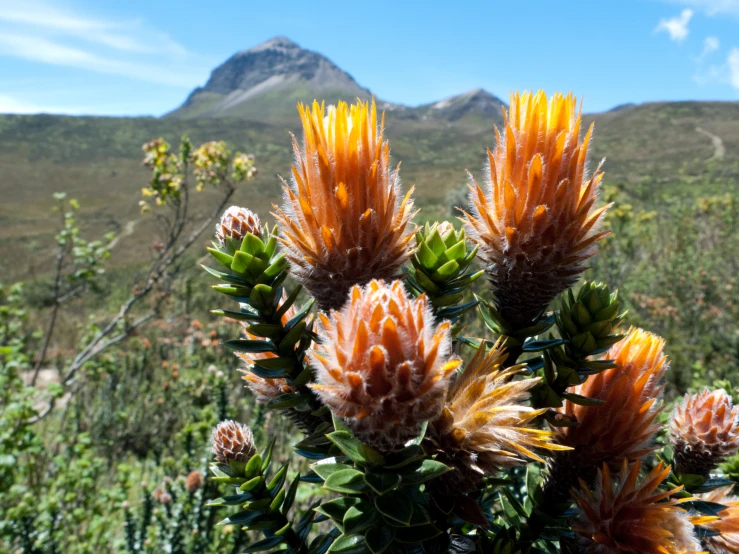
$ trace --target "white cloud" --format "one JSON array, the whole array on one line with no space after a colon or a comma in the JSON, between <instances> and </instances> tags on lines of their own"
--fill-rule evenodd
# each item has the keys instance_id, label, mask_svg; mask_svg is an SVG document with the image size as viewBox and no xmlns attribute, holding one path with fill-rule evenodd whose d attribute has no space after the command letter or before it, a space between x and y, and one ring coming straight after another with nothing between
<instances>
[{"instance_id":1,"label":"white cloud","mask_svg":"<svg viewBox=\"0 0 739 554\"><path fill-rule=\"evenodd\" d=\"M703 50L699 57L701 60L707 56L720 48L720 42L718 38L713 36L709 36L704 39L704 45Z\"/></svg>"},{"instance_id":2,"label":"white cloud","mask_svg":"<svg viewBox=\"0 0 739 554\"><path fill-rule=\"evenodd\" d=\"M148 42L135 35L144 34L147 30L140 21L118 22L116 23L82 16L62 11L45 2L27 1L20 5L16 2L0 0L0 22L21 26L26 26L57 34L69 34L87 41L123 51L149 53L165 51L172 54L185 55L187 50L164 33L148 30L147 34Z\"/></svg>"},{"instance_id":3,"label":"white cloud","mask_svg":"<svg viewBox=\"0 0 739 554\"><path fill-rule=\"evenodd\" d=\"M5 33L0 35L0 55L10 56L36 62L82 69L106 74L123 76L145 81L181 87L190 87L202 80L202 71L195 73L184 68L159 66L143 61L109 58L78 48L68 46L47 38Z\"/></svg>"},{"instance_id":4,"label":"white cloud","mask_svg":"<svg viewBox=\"0 0 739 554\"><path fill-rule=\"evenodd\" d=\"M189 89L204 80L213 64L190 52L166 34L138 20L124 21L111 21L79 14L56 6L53 0L0 0L0 56L8 56L41 63L69 67Z\"/></svg>"},{"instance_id":5,"label":"white cloud","mask_svg":"<svg viewBox=\"0 0 739 554\"><path fill-rule=\"evenodd\" d=\"M667 0L669 3L689 6L709 15L730 14L739 15L739 0Z\"/></svg>"},{"instance_id":6,"label":"white cloud","mask_svg":"<svg viewBox=\"0 0 739 554\"><path fill-rule=\"evenodd\" d=\"M714 84L729 85L733 88L739 91L739 48L733 47L730 51L724 63L711 65L704 69L700 68L699 72L694 76L694 80L700 85Z\"/></svg>"},{"instance_id":7,"label":"white cloud","mask_svg":"<svg viewBox=\"0 0 739 554\"><path fill-rule=\"evenodd\" d=\"M739 90L739 48L733 48L730 53L727 61L729 74L730 83L735 89Z\"/></svg>"},{"instance_id":8,"label":"white cloud","mask_svg":"<svg viewBox=\"0 0 739 554\"><path fill-rule=\"evenodd\" d=\"M666 31L670 36L671 40L679 42L685 39L689 33L688 25L694 13L692 9L683 9L680 15L672 18L665 18L660 21L655 29L656 32Z\"/></svg>"}]
</instances>

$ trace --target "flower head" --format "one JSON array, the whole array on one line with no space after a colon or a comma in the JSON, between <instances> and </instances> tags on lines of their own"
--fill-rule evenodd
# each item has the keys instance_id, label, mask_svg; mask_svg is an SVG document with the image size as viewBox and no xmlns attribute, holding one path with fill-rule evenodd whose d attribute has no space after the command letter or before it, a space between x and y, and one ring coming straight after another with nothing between
<instances>
[{"instance_id":1,"label":"flower head","mask_svg":"<svg viewBox=\"0 0 739 554\"><path fill-rule=\"evenodd\" d=\"M707 533L703 541L705 546L709 548L711 552L718 554L739 554L739 500L736 496L730 495L733 485L717 489L701 495L701 500L723 504L726 508L720 511L716 517L707 522L701 522L701 526L709 531L719 533L718 535Z\"/></svg>"},{"instance_id":2,"label":"flower head","mask_svg":"<svg viewBox=\"0 0 739 554\"><path fill-rule=\"evenodd\" d=\"M257 215L246 208L235 206L231 206L225 211L216 227L216 236L221 245L226 246L228 240L232 240L239 244L248 232L258 237L262 235L261 223Z\"/></svg>"},{"instance_id":3,"label":"flower head","mask_svg":"<svg viewBox=\"0 0 739 554\"><path fill-rule=\"evenodd\" d=\"M228 463L233 461L242 462L247 462L256 452L252 433L248 426L231 420L226 420L221 422L214 428L211 439L211 450L215 457L216 461L223 463Z\"/></svg>"},{"instance_id":4,"label":"flower head","mask_svg":"<svg viewBox=\"0 0 739 554\"><path fill-rule=\"evenodd\" d=\"M613 360L619 366L589 377L587 381L572 391L577 394L604 402L597 406L583 406L565 399L562 411L577 420L577 425L557 428L560 443L575 449L566 455L572 460L576 460L578 467L598 467L603 463L608 463L613 468L618 468L624 459L631 461L637 460L654 450L653 440L660 427L655 420L661 409L657 403L664 387L663 377L669 365L663 352L664 339L640 329L631 328L625 337L605 354L606 359Z\"/></svg>"},{"instance_id":5,"label":"flower head","mask_svg":"<svg viewBox=\"0 0 739 554\"><path fill-rule=\"evenodd\" d=\"M677 500L671 499L664 501L683 487L661 492L656 490L669 474L671 469L661 462L638 484L640 465L639 460L629 469L628 461L624 460L619 475L613 478L609 467L606 463L599 472L592 491L585 482L581 481L579 490L573 490L572 495L580 510L580 519L572 529L583 538L583 551L594 554L618 554L622 553L647 554L674 554L688 552L702 552L701 547L693 532L693 526L686 512L680 508Z\"/></svg>"},{"instance_id":6,"label":"flower head","mask_svg":"<svg viewBox=\"0 0 739 554\"><path fill-rule=\"evenodd\" d=\"M315 101L312 107L299 106L304 134L302 150L293 136L295 159L290 186L285 186L285 201L275 214L282 223L283 239L295 276L317 300L322 309L337 309L343 304L351 287L356 284L364 284L373 279L393 279L402 263L412 254L408 244L413 237L409 224L413 214L410 190L403 200L399 200L400 186L398 169L391 171L389 164L389 143L383 140L383 124L378 125L375 103L359 103L349 106L343 101L327 109Z\"/></svg>"},{"instance_id":7,"label":"flower head","mask_svg":"<svg viewBox=\"0 0 739 554\"><path fill-rule=\"evenodd\" d=\"M722 389L711 391L705 390L701 393L693 395L686 394L682 402L675 407L670 423L670 442L674 450L676 470L680 473L697 474L705 476L721 462L725 456L732 454L739 446L739 406L733 406L731 397Z\"/></svg>"},{"instance_id":8,"label":"flower head","mask_svg":"<svg viewBox=\"0 0 739 554\"><path fill-rule=\"evenodd\" d=\"M485 190L472 179L471 190L472 211L466 217L469 235L480 247L480 257L486 265L494 290L496 307L508 324L516 328L524 327L540 313L558 293L573 285L584 268L583 262L596 252L594 244L607 233L595 231L606 208L593 209L603 174L598 167L591 177L586 170L587 153L593 126L580 141L581 114L572 95L555 94L549 103L545 92L512 94L508 114L504 110L505 125L502 135L496 130L497 143L494 151L489 151Z\"/></svg>"},{"instance_id":9,"label":"flower head","mask_svg":"<svg viewBox=\"0 0 739 554\"><path fill-rule=\"evenodd\" d=\"M406 441L416 436L425 421L436 418L441 411L452 371L462 362L451 357L450 323L446 321L436 326L426 296L410 300L400 280L390 284L374 280L363 288L353 286L347 304L339 311L331 311L330 315L320 314L320 334L325 340L308 353L315 369L317 384L311 385L322 400L335 414L343 419L359 439L384 451L401 448Z\"/></svg>"},{"instance_id":10,"label":"flower head","mask_svg":"<svg viewBox=\"0 0 739 554\"><path fill-rule=\"evenodd\" d=\"M508 368L502 366L507 357L499 342L487 353L483 342L473 358L451 387L442 413L432 426L432 434L441 451L458 470L463 481L495 473L501 469L523 464L529 460L544 461L536 452L543 450L568 450L568 448L551 442L554 433L538 429L532 421L547 409L538 410L522 404L529 396L529 390L539 382L540 378L517 380L511 380L524 367L519 365Z\"/></svg>"}]
</instances>

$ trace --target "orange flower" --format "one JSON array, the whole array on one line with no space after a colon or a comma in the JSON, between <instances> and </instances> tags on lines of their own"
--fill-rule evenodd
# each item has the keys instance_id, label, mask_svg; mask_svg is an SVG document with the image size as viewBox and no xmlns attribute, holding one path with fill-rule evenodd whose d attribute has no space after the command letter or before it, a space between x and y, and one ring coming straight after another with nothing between
<instances>
[{"instance_id":1,"label":"orange flower","mask_svg":"<svg viewBox=\"0 0 739 554\"><path fill-rule=\"evenodd\" d=\"M400 280L390 284L374 280L363 288L353 287L348 301L341 310L319 315L322 343L308 352L316 374L317 384L311 385L321 399L335 414L343 419L359 439L385 451L402 448L405 442L418 434L423 423L438 416L442 408L451 374L461 361L451 357L450 323L446 321L436 326L426 295L410 300Z\"/></svg>"},{"instance_id":2,"label":"orange flower","mask_svg":"<svg viewBox=\"0 0 739 554\"><path fill-rule=\"evenodd\" d=\"M532 421L547 410L535 409L521 403L529 398L529 390L539 382L540 378L517 380L511 380L524 366L518 365L506 369L502 366L508 356L499 342L487 353L483 343L465 369L457 378L449 392L446 404L439 418L433 423L430 434L437 445L443 460L455 466L462 484L473 484L485 475L493 474L501 469L523 464L530 460L545 462L535 451L539 450L568 450L568 448L551 442L554 433L536 428Z\"/></svg>"},{"instance_id":3,"label":"orange flower","mask_svg":"<svg viewBox=\"0 0 739 554\"><path fill-rule=\"evenodd\" d=\"M515 328L524 327L540 313L558 293L573 285L584 268L583 262L596 253L595 243L608 233L595 231L607 207L593 209L602 177L599 165L592 177L586 171L587 152L593 129L592 125L580 141L581 114L572 95L555 94L549 104L545 92L534 93L512 94L508 114L504 110L505 126L502 136L496 128L496 146L494 152L489 150L485 191L472 178L471 191L471 214L465 214L469 237L479 245L479 256L486 265L495 292L495 305L505 320Z\"/></svg>"},{"instance_id":4,"label":"orange flower","mask_svg":"<svg viewBox=\"0 0 739 554\"><path fill-rule=\"evenodd\" d=\"M577 425L570 427L558 427L559 442L574 449L568 456L570 461L576 461L578 467L598 467L603 463L609 463L613 469L619 467L623 460L635 461L652 452L654 438L661 426L654 421L661 410L657 403L664 387L663 377L669 365L663 352L664 339L637 328L630 328L626 337L605 353L605 358L614 360L620 366L589 377L585 383L572 390L575 394L604 401L600 406L582 406L565 399L562 411L577 420Z\"/></svg>"},{"instance_id":5,"label":"orange flower","mask_svg":"<svg viewBox=\"0 0 739 554\"><path fill-rule=\"evenodd\" d=\"M702 527L710 531L718 532L720 535L707 536L703 539L705 546L709 548L711 552L718 554L739 554L739 500L734 496L729 496L733 486L723 487L702 495L701 500L720 503L727 507L718 513L718 516L707 522L700 522Z\"/></svg>"},{"instance_id":6,"label":"orange flower","mask_svg":"<svg viewBox=\"0 0 739 554\"><path fill-rule=\"evenodd\" d=\"M675 463L678 473L697 474L705 476L721 462L725 456L732 454L739 446L739 406L734 407L730 396L722 389L711 391L705 390L693 396L686 394L682 403L676 405L670 423L670 441L675 454Z\"/></svg>"},{"instance_id":7,"label":"orange flower","mask_svg":"<svg viewBox=\"0 0 739 554\"><path fill-rule=\"evenodd\" d=\"M677 499L663 501L683 488L679 487L667 491L656 492L657 487L669 476L670 469L661 462L637 485L640 467L639 460L630 469L627 461L623 460L621 472L614 480L606 463L599 472L592 491L582 479L579 490L573 490L572 495L580 510L580 519L572 529L583 538L581 551L593 554L619 554L623 553L646 554L672 554L703 551L693 532L693 526L686 512L679 507Z\"/></svg>"},{"instance_id":8,"label":"orange flower","mask_svg":"<svg viewBox=\"0 0 739 554\"><path fill-rule=\"evenodd\" d=\"M383 140L383 122L378 126L375 103L358 102L350 107L344 101L327 109L315 102L311 108L299 105L304 134L302 150L293 136L295 159L290 186L284 186L285 201L275 214L282 224L283 241L287 250L286 255L293 264L293 274L317 300L321 309L337 309L343 304L352 285L368 283L371 279L393 279L402 263L412 254L408 244L413 235L409 223L413 215L410 192L399 202L400 185L398 169L391 171L389 165L389 143Z\"/></svg>"}]
</instances>

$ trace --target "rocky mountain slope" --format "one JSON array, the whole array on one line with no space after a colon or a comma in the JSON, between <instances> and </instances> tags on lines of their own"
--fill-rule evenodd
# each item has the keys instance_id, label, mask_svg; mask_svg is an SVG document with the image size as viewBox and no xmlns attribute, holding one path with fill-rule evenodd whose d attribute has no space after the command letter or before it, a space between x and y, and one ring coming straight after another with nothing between
<instances>
[{"instance_id":1,"label":"rocky mountain slope","mask_svg":"<svg viewBox=\"0 0 739 554\"><path fill-rule=\"evenodd\" d=\"M325 98L338 98L350 100L371 97L370 91L362 87L347 73L321 54L304 49L285 37L276 37L252 48L237 53L213 70L207 83L193 91L182 106L170 113L169 117L186 118L201 117L250 116L262 119L281 115L287 111L294 113L296 101L311 101L314 97Z\"/></svg>"},{"instance_id":2,"label":"rocky mountain slope","mask_svg":"<svg viewBox=\"0 0 739 554\"><path fill-rule=\"evenodd\" d=\"M358 84L352 76L321 54L302 48L286 37L276 37L249 49L237 53L215 69L205 85L194 90L180 107L169 113L167 117L185 119L208 117L243 117L254 120L271 121L294 117L297 101L310 102L315 98L330 101L364 99L372 97L372 92ZM467 117L499 120L502 101L487 91L476 89L437 102L417 107L411 107L378 100L381 108L402 119L424 120L428 119L454 121Z\"/></svg>"}]
</instances>

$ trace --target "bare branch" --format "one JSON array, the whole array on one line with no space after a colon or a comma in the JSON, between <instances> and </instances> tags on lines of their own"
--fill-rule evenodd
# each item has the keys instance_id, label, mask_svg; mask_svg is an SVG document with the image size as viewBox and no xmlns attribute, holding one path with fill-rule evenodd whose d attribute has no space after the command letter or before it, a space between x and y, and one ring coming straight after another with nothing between
<instances>
[{"instance_id":1,"label":"bare branch","mask_svg":"<svg viewBox=\"0 0 739 554\"><path fill-rule=\"evenodd\" d=\"M185 228L187 219L187 201L175 205L175 220L166 246L151 266L144 286L129 297L121 306L119 311L75 357L67 367L60 381L63 387L69 384L83 365L108 348L128 338L135 329L157 316L159 305L163 299L159 300L153 309L117 334L113 334L140 300L146 297L165 276L169 270L213 223L222 213L236 189L231 182L226 181L221 201L211 214L182 242L175 248ZM45 410L31 420L32 423L41 420L54 410L55 399L51 398ZM175 272L179 272L179 266L175 266Z\"/></svg>"}]
</instances>

